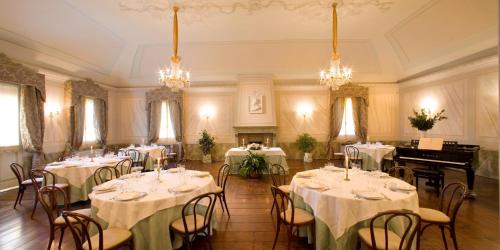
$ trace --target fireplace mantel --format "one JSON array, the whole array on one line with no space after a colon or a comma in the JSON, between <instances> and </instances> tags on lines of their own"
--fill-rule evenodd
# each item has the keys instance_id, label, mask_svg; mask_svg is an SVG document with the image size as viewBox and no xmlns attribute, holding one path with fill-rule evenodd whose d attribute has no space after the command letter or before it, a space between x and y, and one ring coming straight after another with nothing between
<instances>
[{"instance_id":1,"label":"fireplace mantel","mask_svg":"<svg viewBox=\"0 0 500 250\"><path fill-rule=\"evenodd\" d=\"M245 140L245 144L252 142L259 142L264 143L269 139L269 146L276 146L276 140L277 126L236 126L232 128L234 128L235 134L235 141L236 145L241 146L243 137Z\"/></svg>"}]
</instances>

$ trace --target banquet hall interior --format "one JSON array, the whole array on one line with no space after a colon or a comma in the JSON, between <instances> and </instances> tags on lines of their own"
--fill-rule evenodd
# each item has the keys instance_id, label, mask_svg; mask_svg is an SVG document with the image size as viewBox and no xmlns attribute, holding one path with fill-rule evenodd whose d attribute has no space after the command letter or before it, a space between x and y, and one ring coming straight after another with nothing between
<instances>
[{"instance_id":1,"label":"banquet hall interior","mask_svg":"<svg viewBox=\"0 0 500 250\"><path fill-rule=\"evenodd\" d=\"M293 249L500 249L499 188L499 150L500 146L498 57L499 7L495 0L71 0L1 0L0 5L0 225L0 249L232 249L236 250Z\"/></svg>"}]
</instances>

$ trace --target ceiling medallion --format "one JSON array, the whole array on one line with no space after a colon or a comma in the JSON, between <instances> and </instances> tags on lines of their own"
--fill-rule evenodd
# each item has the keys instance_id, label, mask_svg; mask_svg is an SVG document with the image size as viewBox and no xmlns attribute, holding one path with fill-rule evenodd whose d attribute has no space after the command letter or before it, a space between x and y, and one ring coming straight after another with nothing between
<instances>
[{"instance_id":1,"label":"ceiling medallion","mask_svg":"<svg viewBox=\"0 0 500 250\"><path fill-rule=\"evenodd\" d=\"M189 87L190 83L190 73L181 69L180 64L181 59L178 55L178 22L177 13L180 7L174 6L173 9L174 13L173 26L173 55L171 56L170 67L171 68L165 67L159 71L159 82L163 85L172 89L172 91L177 91L182 88Z\"/></svg>"},{"instance_id":2,"label":"ceiling medallion","mask_svg":"<svg viewBox=\"0 0 500 250\"><path fill-rule=\"evenodd\" d=\"M352 77L352 70L347 67L341 67L340 60L340 56L337 52L337 14L336 9L337 3L333 3L332 6L332 49L333 49L330 67L328 70L320 72L320 84L325 85L329 87L333 90L338 90L340 86L349 83Z\"/></svg>"},{"instance_id":3,"label":"ceiling medallion","mask_svg":"<svg viewBox=\"0 0 500 250\"><path fill-rule=\"evenodd\" d=\"M118 3L121 11L132 11L142 13L148 13L155 18L165 18L165 12L176 6L183 10L183 20L189 23L200 21L209 16L216 14L230 14L241 13L252 14L258 11L270 8L275 8L287 11L297 11L308 18L311 18L324 21L328 20L329 16L328 10L333 1L331 0L234 0L140 0L122 0ZM394 4L396 0L337 0L338 5L342 10L341 14L351 16L360 14L363 9L370 7L375 8L381 11L388 11Z\"/></svg>"}]
</instances>

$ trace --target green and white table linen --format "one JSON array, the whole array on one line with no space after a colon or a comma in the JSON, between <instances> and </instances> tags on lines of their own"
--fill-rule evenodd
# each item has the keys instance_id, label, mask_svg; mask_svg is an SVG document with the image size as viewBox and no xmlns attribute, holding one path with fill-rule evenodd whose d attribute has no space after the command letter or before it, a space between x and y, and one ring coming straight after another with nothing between
<instances>
[{"instance_id":1,"label":"green and white table linen","mask_svg":"<svg viewBox=\"0 0 500 250\"><path fill-rule=\"evenodd\" d=\"M163 156L161 154L162 150L166 147L158 145L157 145L145 145L137 147L133 146L130 146L126 148L122 148L121 150L125 151L129 149L133 149L139 151L141 154L141 159L138 159L142 161L145 154L149 152L149 157L146 163L146 166L144 166L146 170L154 170L154 169L157 159L159 159Z\"/></svg>"},{"instance_id":2,"label":"green and white table linen","mask_svg":"<svg viewBox=\"0 0 500 250\"><path fill-rule=\"evenodd\" d=\"M73 203L79 201L85 201L89 199L88 195L92 192L92 188L96 185L93 176L94 172L99 168L105 166L114 166L125 157L110 156L104 157L95 157L92 162L90 158L77 158L59 162L55 162L48 164L44 169L51 172L56 176L56 183L64 183L69 184L70 194L70 202Z\"/></svg>"},{"instance_id":3,"label":"green and white table linen","mask_svg":"<svg viewBox=\"0 0 500 250\"><path fill-rule=\"evenodd\" d=\"M288 174L288 167L286 159L286 154L281 148L277 147L268 148L259 150L251 150L252 154L257 154L264 155L269 166L273 164L278 164L282 166ZM226 152L225 157L225 164L228 164L231 168L231 174L239 174L239 168L242 164L243 160L249 153L246 149L238 148L232 148Z\"/></svg>"},{"instance_id":4,"label":"green and white table linen","mask_svg":"<svg viewBox=\"0 0 500 250\"><path fill-rule=\"evenodd\" d=\"M291 195L294 201L294 206L310 211L316 217L316 241L317 249L355 249L358 229L369 226L369 220L379 212L391 210L405 210L417 212L419 208L417 192L395 192L385 188L390 182L402 186L410 185L396 178L381 178L377 175L362 170L352 169L349 172L350 181L344 181L345 175L344 169L332 171L322 169L309 171L313 176L309 178L294 177L290 185ZM358 194L364 191L371 191L380 193L386 198L379 200L371 200L359 198ZM402 234L402 224L395 223L391 229L398 234ZM310 235L305 228L301 232L302 236ZM321 186L321 189L314 189L309 187Z\"/></svg>"},{"instance_id":5,"label":"green and white table linen","mask_svg":"<svg viewBox=\"0 0 500 250\"><path fill-rule=\"evenodd\" d=\"M164 249L168 250L180 247L181 241L171 242L170 237L169 224L180 217L183 205L191 199L202 194L216 191L216 185L213 178L210 174L205 177L194 177L196 171L188 171L184 177L181 173L173 173L163 170L160 178L161 182L157 182L157 172L142 173L138 178L129 178L121 180L112 180L118 187L115 191L104 193L98 193L94 192L90 194L92 209L92 217L104 223L105 227L121 228L131 230L134 236L134 243L135 249ZM113 199L122 191L145 192L147 195L136 200L126 201L120 201ZM186 184L197 186L194 190L182 193L176 193L171 191L172 188L180 186Z\"/></svg>"},{"instance_id":6,"label":"green and white table linen","mask_svg":"<svg viewBox=\"0 0 500 250\"><path fill-rule=\"evenodd\" d=\"M359 151L359 157L363 159L362 170L382 170L383 159L386 155L390 155L395 149L395 147L391 145L385 145L374 143L376 144L356 144L350 145L356 147Z\"/></svg>"}]
</instances>

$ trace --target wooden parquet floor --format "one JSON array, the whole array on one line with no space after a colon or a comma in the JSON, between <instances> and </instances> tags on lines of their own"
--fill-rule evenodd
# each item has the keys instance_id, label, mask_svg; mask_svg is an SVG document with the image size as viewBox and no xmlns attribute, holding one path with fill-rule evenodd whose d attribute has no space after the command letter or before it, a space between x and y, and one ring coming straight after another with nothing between
<instances>
[{"instance_id":1,"label":"wooden parquet floor","mask_svg":"<svg viewBox=\"0 0 500 250\"><path fill-rule=\"evenodd\" d=\"M271 249L274 237L275 227L270 212L272 204L272 197L270 191L270 178L264 177L260 180L249 180L231 176L228 182L227 193L227 200L231 215L230 220L226 215L222 215L218 204L217 211L218 228L212 239L213 249L250 250ZM478 196L477 200L469 200L465 201L458 215L457 226L458 241L461 249L482 249L487 250L500 249L499 224L498 181L485 178L477 177L475 190ZM46 249L48 241L48 223L46 215L39 206L33 220L30 217L33 201L33 193L28 190L22 204L15 211L12 207L18 190L11 190L0 194L0 249ZM421 249L444 249L439 230L435 228L429 228L421 240ZM432 192L428 192L423 187L425 183L421 182L419 193L421 207L437 207L438 197ZM317 160L310 164L305 164L297 160L288 160L291 173L319 167L324 165L324 161ZM207 165L197 161L187 163L188 168L210 171L215 177L217 172L220 162ZM462 173L446 170L446 182L465 181L465 177ZM305 239L295 239L292 245L292 249L313 249L305 243ZM72 238L68 231L65 236L62 249L74 249ZM279 238L278 249L286 249L286 235L282 234ZM76 204L77 207L88 207L89 203ZM201 249L201 239L195 246ZM452 240L448 238L449 246Z\"/></svg>"}]
</instances>

